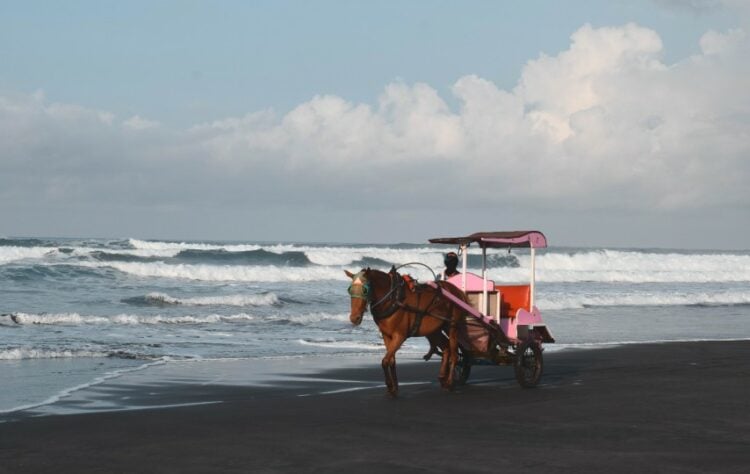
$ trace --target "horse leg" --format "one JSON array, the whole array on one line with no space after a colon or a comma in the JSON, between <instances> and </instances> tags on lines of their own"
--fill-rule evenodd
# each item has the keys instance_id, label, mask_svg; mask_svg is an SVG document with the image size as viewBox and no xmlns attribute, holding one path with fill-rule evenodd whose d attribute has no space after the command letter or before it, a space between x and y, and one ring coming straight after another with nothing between
<instances>
[{"instance_id":1,"label":"horse leg","mask_svg":"<svg viewBox=\"0 0 750 474\"><path fill-rule=\"evenodd\" d=\"M445 382L446 378L446 372L448 364L447 361L448 351L443 351L441 363L438 380L442 388L446 388Z\"/></svg>"},{"instance_id":2,"label":"horse leg","mask_svg":"<svg viewBox=\"0 0 750 474\"><path fill-rule=\"evenodd\" d=\"M406 337L398 334L384 339L387 351L385 356L382 360L382 366L384 371L387 388L390 395L396 398L398 391L398 382L396 370L396 362L395 355L397 351L401 346L406 338Z\"/></svg>"},{"instance_id":3,"label":"horse leg","mask_svg":"<svg viewBox=\"0 0 750 474\"><path fill-rule=\"evenodd\" d=\"M449 361L450 353L449 349L450 345L448 340L448 343L444 345L443 349L439 375L439 380L441 387L445 389L449 388L447 385Z\"/></svg>"},{"instance_id":4,"label":"horse leg","mask_svg":"<svg viewBox=\"0 0 750 474\"><path fill-rule=\"evenodd\" d=\"M429 342L430 346L429 350L423 357L424 361L429 361L434 353L442 356L442 351L446 347L446 343L445 338L442 333L434 333L426 336Z\"/></svg>"},{"instance_id":5,"label":"horse leg","mask_svg":"<svg viewBox=\"0 0 750 474\"><path fill-rule=\"evenodd\" d=\"M454 376L458 358L458 328L455 319L451 324L449 332L448 348L445 352L449 352L449 365L447 374L446 389L452 390L454 386Z\"/></svg>"},{"instance_id":6,"label":"horse leg","mask_svg":"<svg viewBox=\"0 0 750 474\"><path fill-rule=\"evenodd\" d=\"M458 329L454 319L450 322L450 327L448 331L448 340L446 346L443 351L443 356L441 364L439 379L442 388L448 390L452 390L454 382L453 378L458 358Z\"/></svg>"}]
</instances>

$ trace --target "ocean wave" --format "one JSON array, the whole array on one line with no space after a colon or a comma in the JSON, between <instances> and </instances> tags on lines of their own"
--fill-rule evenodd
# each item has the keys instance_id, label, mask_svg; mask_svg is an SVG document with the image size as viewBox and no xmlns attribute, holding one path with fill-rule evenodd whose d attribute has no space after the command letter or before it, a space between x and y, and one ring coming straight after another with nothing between
<instances>
[{"instance_id":1,"label":"ocean wave","mask_svg":"<svg viewBox=\"0 0 750 474\"><path fill-rule=\"evenodd\" d=\"M44 240L31 238L0 238L0 247L4 246L19 247L48 247L54 244Z\"/></svg>"},{"instance_id":2,"label":"ocean wave","mask_svg":"<svg viewBox=\"0 0 750 474\"><path fill-rule=\"evenodd\" d=\"M224 250L230 252L242 252L262 249L261 246L256 244L216 244L204 243L174 242L146 241L132 238L128 240L129 244L133 249L153 251L165 251L178 253L184 250Z\"/></svg>"},{"instance_id":3,"label":"ocean wave","mask_svg":"<svg viewBox=\"0 0 750 474\"><path fill-rule=\"evenodd\" d=\"M255 320L254 316L243 313L232 315L220 315L216 314L206 315L167 316L157 315L140 315L122 314L110 316L81 315L76 313L41 314L13 313L9 317L17 324L22 325L143 325L174 324L192 324L231 323Z\"/></svg>"},{"instance_id":4,"label":"ocean wave","mask_svg":"<svg viewBox=\"0 0 750 474\"><path fill-rule=\"evenodd\" d=\"M277 253L262 249L242 251L228 251L224 249L213 250L191 249L179 251L179 253L173 258L178 261L209 263L229 264L240 265L269 265L292 266L305 266L311 263L303 251L290 251Z\"/></svg>"},{"instance_id":5,"label":"ocean wave","mask_svg":"<svg viewBox=\"0 0 750 474\"><path fill-rule=\"evenodd\" d=\"M24 347L13 347L0 350L0 360L17 360L40 359L58 359L81 358L100 358L104 357L137 360L142 360L153 359L151 357L122 350L112 350L108 351L81 349L57 349Z\"/></svg>"},{"instance_id":6,"label":"ocean wave","mask_svg":"<svg viewBox=\"0 0 750 474\"><path fill-rule=\"evenodd\" d=\"M57 250L55 248L45 247L32 247L10 246L0 246L0 265L6 264L20 260L31 259L39 259L56 254Z\"/></svg>"},{"instance_id":7,"label":"ocean wave","mask_svg":"<svg viewBox=\"0 0 750 474\"><path fill-rule=\"evenodd\" d=\"M215 251L227 253L226 258L232 258L232 253L241 253L261 250L271 254L281 255L288 254L292 256L301 255L312 264L326 266L337 266L350 265L365 258L373 258L389 264L398 264L417 261L436 267L442 265L442 257L444 250L430 247L404 248L367 246L318 246L291 244L261 245L257 244L219 244L180 242L179 243L167 242L146 241L135 239L130 239L130 245L135 249L155 251ZM275 264L278 262L269 262Z\"/></svg>"},{"instance_id":8,"label":"ocean wave","mask_svg":"<svg viewBox=\"0 0 750 474\"><path fill-rule=\"evenodd\" d=\"M147 263L125 262L109 262L105 263L81 262L80 264L86 266L108 266L122 272L142 277L151 277L211 281L268 282L300 282L324 280L345 280L346 277L342 270L328 267L279 267L270 265L256 266L200 265L178 264L174 265L163 262Z\"/></svg>"},{"instance_id":9,"label":"ocean wave","mask_svg":"<svg viewBox=\"0 0 750 474\"><path fill-rule=\"evenodd\" d=\"M334 321L349 324L349 313L337 313L315 312L314 313L292 314L273 315L265 318L263 321L275 323L283 323L304 326L312 323L316 323L328 321Z\"/></svg>"},{"instance_id":10,"label":"ocean wave","mask_svg":"<svg viewBox=\"0 0 750 474\"><path fill-rule=\"evenodd\" d=\"M392 266L417 261L437 271L442 270L444 249L435 247L403 246L322 246L291 244L229 244L152 242L130 239L127 248L92 246L46 247L0 246L0 265L25 259L39 265L73 265L83 267L107 267L138 276L213 281L263 282L297 282L345 279L340 268L347 268L352 271L368 266L386 271ZM750 282L750 254L735 252L669 252L629 250L578 250L570 251L547 249L539 252L537 260L537 280L541 282L562 283L592 282L659 283ZM528 282L530 264L528 251L518 251L513 254L493 250L488 253L489 277L499 282ZM411 274L421 280L432 279L432 273L420 266L407 266L399 271ZM481 260L478 249L472 248L469 254L468 270L480 274Z\"/></svg>"},{"instance_id":11,"label":"ocean wave","mask_svg":"<svg viewBox=\"0 0 750 474\"><path fill-rule=\"evenodd\" d=\"M596 250L592 251L567 253L547 252L537 258L537 274L539 281L555 282L584 282L588 281L637 283L642 282L677 282L681 283L720 282L737 282L750 281L750 255L725 253L710 254L688 253L657 253L637 251ZM530 264L528 255L520 255L519 259L522 268L509 270L513 275L522 276ZM493 268L495 275L501 272Z\"/></svg>"},{"instance_id":12,"label":"ocean wave","mask_svg":"<svg viewBox=\"0 0 750 474\"><path fill-rule=\"evenodd\" d=\"M540 297L537 303L538 307L543 310L578 309L588 307L633 306L725 306L746 305L750 304L750 292L733 291L710 293L703 292L689 293L646 293L615 295L600 294L596 295L570 295L551 297Z\"/></svg>"},{"instance_id":13,"label":"ocean wave","mask_svg":"<svg viewBox=\"0 0 750 474\"><path fill-rule=\"evenodd\" d=\"M152 262L159 261L166 257L162 256L143 256L123 251L121 252L99 251L100 250L92 251L86 255L86 252L78 250L78 255L89 256L95 260L105 262L115 261L126 262Z\"/></svg>"},{"instance_id":14,"label":"ocean wave","mask_svg":"<svg viewBox=\"0 0 750 474\"><path fill-rule=\"evenodd\" d=\"M721 266L711 257L703 257L709 262L693 262L692 266L676 258L673 266L658 262L649 267L645 266L650 259L643 257L643 267L637 269L637 263L629 267L621 262L616 262L608 268L606 263L599 265L582 264L575 268L556 265L555 259L539 261L536 276L538 282L561 283L599 282L610 283L687 283L742 282L750 281L750 257L746 258L747 267L742 266L744 256L735 256L736 260L726 259L727 266ZM162 261L152 262L77 262L79 266L100 267L107 266L122 272L138 276L224 282L299 282L346 279L341 267L327 266L291 267L272 265L218 265L196 264L172 264ZM521 267L488 268L489 277L497 283L528 282L530 278L529 268L522 263ZM422 281L432 280L433 274L425 268L420 266L408 266L398 270L403 274L408 273ZM478 275L481 270L468 268ZM433 267L437 272L441 267ZM387 267L379 269L387 271Z\"/></svg>"},{"instance_id":15,"label":"ocean wave","mask_svg":"<svg viewBox=\"0 0 750 474\"><path fill-rule=\"evenodd\" d=\"M83 350L59 350L39 349L19 347L15 348L9 348L0 350L0 360L13 360L36 359L71 358L81 358L106 357L110 354L106 352Z\"/></svg>"},{"instance_id":16,"label":"ocean wave","mask_svg":"<svg viewBox=\"0 0 750 474\"><path fill-rule=\"evenodd\" d=\"M370 351L383 351L385 347L383 343L362 342L356 341L343 341L331 339L314 339L307 338L296 341L300 344L310 346L334 349L350 349Z\"/></svg>"},{"instance_id":17,"label":"ocean wave","mask_svg":"<svg viewBox=\"0 0 750 474\"><path fill-rule=\"evenodd\" d=\"M126 298L122 300L123 302L140 306L159 306L174 305L197 306L277 306L281 304L281 301L275 293L269 293L246 295L231 295L204 297L189 297L183 298L173 297L164 293L153 292L141 297Z\"/></svg>"}]
</instances>

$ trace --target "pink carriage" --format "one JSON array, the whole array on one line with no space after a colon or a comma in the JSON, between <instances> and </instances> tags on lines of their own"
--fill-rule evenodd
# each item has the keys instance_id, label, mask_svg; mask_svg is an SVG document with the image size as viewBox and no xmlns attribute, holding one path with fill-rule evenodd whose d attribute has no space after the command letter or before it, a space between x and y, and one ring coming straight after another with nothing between
<instances>
[{"instance_id":1,"label":"pink carriage","mask_svg":"<svg viewBox=\"0 0 750 474\"><path fill-rule=\"evenodd\" d=\"M454 378L457 383L465 383L470 374L472 365L514 365L517 381L523 387L534 387L538 383L543 371L542 343L556 342L542 319L540 311L535 305L535 249L548 247L545 236L539 231L513 231L509 232L478 232L465 237L433 238L429 243L457 245L462 259L461 272L446 280L464 292L466 302L447 292L442 293L467 313L465 324L459 330L459 357ZM487 272L487 248L529 248L531 264L529 285L500 285L489 279ZM467 250L471 244L477 244L482 250L482 275L467 272ZM436 287L436 283L428 282L431 286Z\"/></svg>"}]
</instances>

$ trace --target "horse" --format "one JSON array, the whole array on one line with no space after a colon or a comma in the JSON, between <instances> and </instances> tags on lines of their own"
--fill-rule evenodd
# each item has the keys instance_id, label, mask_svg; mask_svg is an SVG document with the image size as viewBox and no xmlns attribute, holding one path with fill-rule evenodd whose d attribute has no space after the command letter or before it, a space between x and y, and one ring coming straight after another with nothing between
<instances>
[{"instance_id":1,"label":"horse","mask_svg":"<svg viewBox=\"0 0 750 474\"><path fill-rule=\"evenodd\" d=\"M365 312L369 306L370 312L382 335L386 348L386 353L382 361L387 391L394 398L398 393L398 385L395 354L407 338L417 336L426 336L430 342L430 351L425 357L425 361L440 347L442 351L442 360L439 376L439 381L444 389L451 390L453 386L453 376L458 358L458 325L463 319L463 311L443 296L441 292L448 291L465 302L465 297L461 291L450 283L443 281L437 283L437 289L427 285L416 285L413 290L407 288L403 277L394 268L388 273L366 268L355 274L345 270L346 274L352 281L349 291L351 298L350 322L355 326L361 324ZM443 330L448 334L447 342Z\"/></svg>"}]
</instances>

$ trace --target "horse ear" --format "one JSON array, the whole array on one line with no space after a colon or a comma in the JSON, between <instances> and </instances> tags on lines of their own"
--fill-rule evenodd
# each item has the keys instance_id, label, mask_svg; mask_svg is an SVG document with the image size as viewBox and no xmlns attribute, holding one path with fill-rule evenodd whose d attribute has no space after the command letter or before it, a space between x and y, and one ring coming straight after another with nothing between
<instances>
[{"instance_id":1,"label":"horse ear","mask_svg":"<svg viewBox=\"0 0 750 474\"><path fill-rule=\"evenodd\" d=\"M345 274L350 278L353 278L354 276L354 274L353 274L347 270L344 270Z\"/></svg>"}]
</instances>

